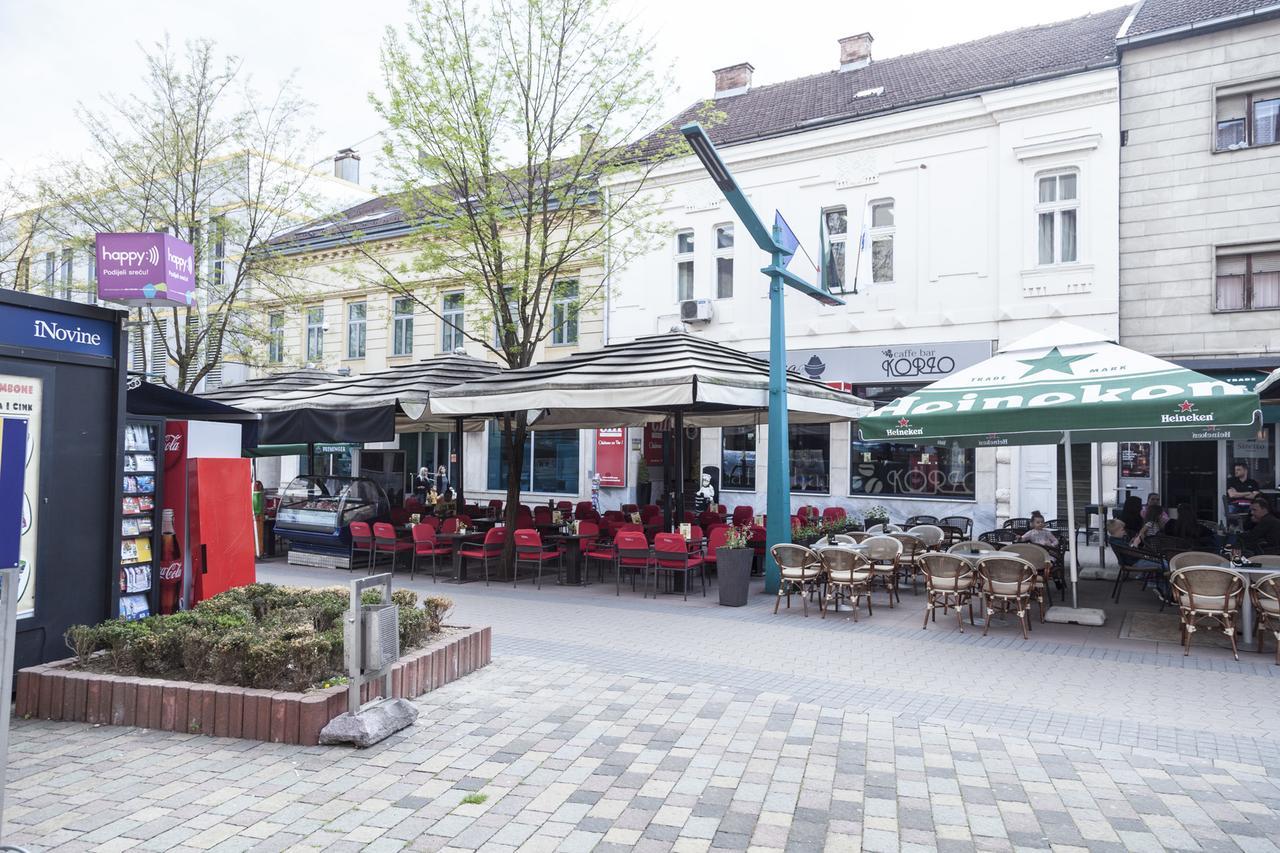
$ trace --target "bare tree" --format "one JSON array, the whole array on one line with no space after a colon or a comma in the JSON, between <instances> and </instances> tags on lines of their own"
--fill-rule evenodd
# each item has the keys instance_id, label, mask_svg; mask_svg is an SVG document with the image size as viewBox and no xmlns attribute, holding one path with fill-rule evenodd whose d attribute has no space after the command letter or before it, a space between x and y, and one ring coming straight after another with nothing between
<instances>
[{"instance_id":1,"label":"bare tree","mask_svg":"<svg viewBox=\"0 0 1280 853\"><path fill-rule=\"evenodd\" d=\"M633 142L658 121L665 84L649 66L652 44L632 23L615 19L606 0L414 0L412 22L402 31L388 29L381 56L386 91L371 100L389 126L385 151L394 186L394 201L413 228L409 243L412 260L396 264L354 235L350 243L359 253L364 276L400 296L409 297L443 322L438 296L441 283L462 291L467 325L460 330L469 344L493 354L507 368L527 367L557 324L603 301L610 271L650 244L656 232L655 206L645 179L671 153L677 137L639 147ZM507 521L514 524L528 432L525 412L502 415L503 439L510 464L507 486ZM622 192L604 190L606 179L622 170L632 177Z\"/></svg>"},{"instance_id":2,"label":"bare tree","mask_svg":"<svg viewBox=\"0 0 1280 853\"><path fill-rule=\"evenodd\" d=\"M21 189L15 176L7 175L0 183L0 288L20 290L29 290L34 235L40 226L42 211L34 205L27 193Z\"/></svg>"},{"instance_id":3,"label":"bare tree","mask_svg":"<svg viewBox=\"0 0 1280 853\"><path fill-rule=\"evenodd\" d=\"M274 281L283 281L283 260L270 249L274 239L314 213L307 191L311 172L297 164L308 161L308 135L300 128L308 108L288 80L265 98L254 90L239 58L219 55L209 40L189 41L179 57L167 40L144 51L146 70L139 93L107 97L99 110L80 105L79 116L92 138L91 154L82 160L61 162L37 180L37 193L47 230L65 245L90 246L95 232L166 231L193 244L199 300L194 308L137 309L167 329L155 338L177 369L176 388L190 392L220 363L227 347L247 351L266 337L248 301L250 281L269 289Z\"/></svg>"}]
</instances>

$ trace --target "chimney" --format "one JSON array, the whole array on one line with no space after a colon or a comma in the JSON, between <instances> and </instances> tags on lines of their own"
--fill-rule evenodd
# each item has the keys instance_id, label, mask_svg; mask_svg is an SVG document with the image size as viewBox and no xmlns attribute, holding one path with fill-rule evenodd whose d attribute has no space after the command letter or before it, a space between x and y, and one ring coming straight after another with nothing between
<instances>
[{"instance_id":1,"label":"chimney","mask_svg":"<svg viewBox=\"0 0 1280 853\"><path fill-rule=\"evenodd\" d=\"M587 124L583 128L579 136L579 154L585 154L594 148L597 138L597 131L593 125Z\"/></svg>"},{"instance_id":2,"label":"chimney","mask_svg":"<svg viewBox=\"0 0 1280 853\"><path fill-rule=\"evenodd\" d=\"M754 68L750 63L745 62L714 70L715 82L715 98L745 93L749 89Z\"/></svg>"},{"instance_id":3,"label":"chimney","mask_svg":"<svg viewBox=\"0 0 1280 853\"><path fill-rule=\"evenodd\" d=\"M339 150L333 161L334 167L333 173L335 177L359 185L359 170L360 156L351 148L344 148Z\"/></svg>"},{"instance_id":4,"label":"chimney","mask_svg":"<svg viewBox=\"0 0 1280 853\"><path fill-rule=\"evenodd\" d=\"M871 62L871 47L874 39L870 33L866 32L860 34L839 39L840 51L840 71L852 70L864 67Z\"/></svg>"}]
</instances>

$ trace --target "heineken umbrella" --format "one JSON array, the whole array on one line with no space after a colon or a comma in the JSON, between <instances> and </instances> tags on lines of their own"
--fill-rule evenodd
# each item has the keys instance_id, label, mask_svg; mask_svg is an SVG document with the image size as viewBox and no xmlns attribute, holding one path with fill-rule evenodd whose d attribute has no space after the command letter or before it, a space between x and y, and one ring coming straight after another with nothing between
<instances>
[{"instance_id":1,"label":"heineken umbrella","mask_svg":"<svg viewBox=\"0 0 1280 853\"><path fill-rule=\"evenodd\" d=\"M991 358L891 402L859 422L861 440L933 444L955 441L970 446L1065 444L1068 492L1072 494L1071 443L1141 438L1147 440L1215 440L1254 430L1261 417L1258 394L1100 338L1097 334L1068 323L1058 323L1006 347ZM1071 550L1071 576L1074 604L1078 568L1074 546ZM1074 501L1068 501L1068 527L1075 531Z\"/></svg>"}]
</instances>

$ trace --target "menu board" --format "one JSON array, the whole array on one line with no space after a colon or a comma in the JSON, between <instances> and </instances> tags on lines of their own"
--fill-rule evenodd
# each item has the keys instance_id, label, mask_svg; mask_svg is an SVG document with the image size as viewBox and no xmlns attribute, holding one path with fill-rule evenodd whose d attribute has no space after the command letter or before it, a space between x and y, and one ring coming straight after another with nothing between
<instances>
[{"instance_id":1,"label":"menu board","mask_svg":"<svg viewBox=\"0 0 1280 853\"><path fill-rule=\"evenodd\" d=\"M36 603L37 541L39 519L41 415L43 392L42 379L12 375L0 375L0 418L26 420L25 472L22 498L19 547L19 571L17 607L17 617L22 618L34 615Z\"/></svg>"},{"instance_id":2,"label":"menu board","mask_svg":"<svg viewBox=\"0 0 1280 853\"><path fill-rule=\"evenodd\" d=\"M1119 446L1120 478L1147 479L1151 478L1151 462L1152 446L1150 442L1120 442Z\"/></svg>"}]
</instances>

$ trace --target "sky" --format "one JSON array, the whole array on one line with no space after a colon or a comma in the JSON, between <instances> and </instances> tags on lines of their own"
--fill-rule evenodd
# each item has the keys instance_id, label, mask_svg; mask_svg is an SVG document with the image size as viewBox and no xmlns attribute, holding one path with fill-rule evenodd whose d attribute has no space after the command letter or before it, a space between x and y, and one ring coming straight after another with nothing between
<instances>
[{"instance_id":1,"label":"sky","mask_svg":"<svg viewBox=\"0 0 1280 853\"><path fill-rule=\"evenodd\" d=\"M380 87L379 50L384 30L408 19L408 0L8 0L0 0L0 79L6 81L4 109L0 110L0 171L26 175L57 157L75 157L84 151L88 138L75 113L78 101L95 107L104 94L136 92L143 69L139 45L151 45L168 35L176 44L193 37L212 38L223 52L240 56L259 89L270 90L292 74L303 97L314 104L315 163L344 147L360 148L371 161L381 123L367 96ZM866 4L816 0L713 2L706 0L615 0L619 14L632 19L656 39L655 68L671 71L675 83L666 96L668 116L713 91L712 69L745 61L755 65L754 84L764 84L834 69L838 63L837 38L868 31L874 36L873 59L947 45L1010 29L1074 17L1123 5L1119 0L1062 0L1052 3L1005 0L971 3L943 0Z\"/></svg>"}]
</instances>

